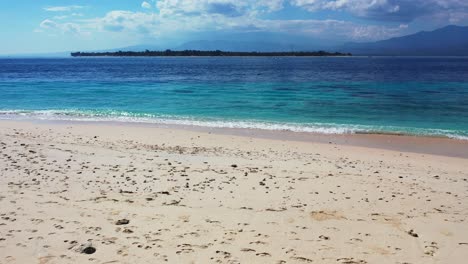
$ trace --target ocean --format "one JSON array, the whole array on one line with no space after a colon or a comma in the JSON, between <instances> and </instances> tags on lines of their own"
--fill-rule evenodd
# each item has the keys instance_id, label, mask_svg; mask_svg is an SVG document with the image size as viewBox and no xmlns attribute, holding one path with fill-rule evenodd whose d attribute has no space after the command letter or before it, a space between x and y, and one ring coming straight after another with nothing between
<instances>
[{"instance_id":1,"label":"ocean","mask_svg":"<svg viewBox=\"0 0 468 264\"><path fill-rule=\"evenodd\" d=\"M396 57L151 57L145 58L76 58L34 59L6 58L0 59L0 119L21 119L52 120L132 122L163 124L179 124L211 127L244 128L337 134L350 133L374 133L448 137L468 140L468 58Z\"/></svg>"}]
</instances>

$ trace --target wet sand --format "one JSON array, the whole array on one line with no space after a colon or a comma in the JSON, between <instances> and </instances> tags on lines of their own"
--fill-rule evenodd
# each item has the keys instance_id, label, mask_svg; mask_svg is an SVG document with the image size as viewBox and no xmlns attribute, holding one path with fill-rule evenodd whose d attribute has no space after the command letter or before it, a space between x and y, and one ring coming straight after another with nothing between
<instances>
[{"instance_id":1,"label":"wet sand","mask_svg":"<svg viewBox=\"0 0 468 264\"><path fill-rule=\"evenodd\" d=\"M315 136L284 133L255 133L251 131L199 130L107 124L43 123L0 121L0 263L310 263L463 263L468 257L468 160L464 141L444 139L372 135L333 136Z\"/></svg>"}]
</instances>

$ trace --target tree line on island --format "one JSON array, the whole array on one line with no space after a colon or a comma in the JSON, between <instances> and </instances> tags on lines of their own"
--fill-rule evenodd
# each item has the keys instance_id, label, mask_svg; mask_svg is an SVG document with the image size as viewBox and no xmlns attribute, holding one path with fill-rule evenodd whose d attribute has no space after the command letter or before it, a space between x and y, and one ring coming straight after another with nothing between
<instances>
[{"instance_id":1,"label":"tree line on island","mask_svg":"<svg viewBox=\"0 0 468 264\"><path fill-rule=\"evenodd\" d=\"M128 51L106 52L72 52L71 55L73 57L103 57L107 56L112 57L149 57L180 56L225 56L229 57L236 56L272 56L270 57L279 56L352 56L352 53L329 52L323 51L302 51L280 52L245 52L223 51L218 50L212 51L191 50L175 51L169 49L164 51L152 51L148 50L144 51Z\"/></svg>"}]
</instances>

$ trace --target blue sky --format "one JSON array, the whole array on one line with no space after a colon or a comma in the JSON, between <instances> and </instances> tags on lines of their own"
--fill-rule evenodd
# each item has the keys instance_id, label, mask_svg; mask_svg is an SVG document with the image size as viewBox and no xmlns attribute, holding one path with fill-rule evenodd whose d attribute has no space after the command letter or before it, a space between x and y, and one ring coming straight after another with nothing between
<instances>
[{"instance_id":1,"label":"blue sky","mask_svg":"<svg viewBox=\"0 0 468 264\"><path fill-rule=\"evenodd\" d=\"M6 54L90 50L124 47L143 43L169 47L179 45L187 41L204 39L215 40L231 35L242 41L251 41L253 37L265 33L288 37L295 36L294 41L330 43L353 41L373 41L412 33L422 30L430 30L450 24L468 25L468 0L256 0L91 0L2 0L0 4L0 31L1 35L0 54Z\"/></svg>"}]
</instances>

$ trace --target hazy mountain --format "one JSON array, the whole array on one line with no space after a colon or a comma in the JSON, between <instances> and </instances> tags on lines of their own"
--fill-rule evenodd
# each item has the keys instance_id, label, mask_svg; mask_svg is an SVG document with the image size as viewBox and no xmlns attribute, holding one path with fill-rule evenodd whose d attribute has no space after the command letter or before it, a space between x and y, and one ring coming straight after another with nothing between
<instances>
[{"instance_id":1,"label":"hazy mountain","mask_svg":"<svg viewBox=\"0 0 468 264\"><path fill-rule=\"evenodd\" d=\"M448 26L429 32L425 32L425 31L410 35L375 42L361 43L348 43L339 48L338 51L345 52L349 52L355 55L378 55L401 56L468 56L468 27L454 26Z\"/></svg>"},{"instance_id":2,"label":"hazy mountain","mask_svg":"<svg viewBox=\"0 0 468 264\"><path fill-rule=\"evenodd\" d=\"M161 45L149 44L139 44L141 45L136 45L119 48L104 50L97 51L97 52L101 52L103 51L108 52L127 51L133 51L138 52L148 50L165 50L169 48L169 47Z\"/></svg>"},{"instance_id":3,"label":"hazy mountain","mask_svg":"<svg viewBox=\"0 0 468 264\"><path fill-rule=\"evenodd\" d=\"M183 44L175 48L175 50L212 50L235 51L260 51L264 52L283 51L309 50L307 47L284 43L262 42L236 41L218 40L199 40L197 41L191 41Z\"/></svg>"},{"instance_id":4,"label":"hazy mountain","mask_svg":"<svg viewBox=\"0 0 468 264\"><path fill-rule=\"evenodd\" d=\"M149 44L132 46L118 49L112 49L111 51L125 50L132 51L157 50L163 50L167 49L176 50L200 50L204 51L211 50L234 51L244 51L248 52L257 51L261 52L284 51L314 51L323 49L328 51L328 48L343 43L327 39L313 38L295 34L268 32L254 32L232 33L218 33L214 34L211 32L205 33L201 32L200 34L188 36L186 41L171 41L169 45L163 39L158 42L166 44Z\"/></svg>"},{"instance_id":5,"label":"hazy mountain","mask_svg":"<svg viewBox=\"0 0 468 264\"><path fill-rule=\"evenodd\" d=\"M52 53L30 53L12 54L8 54L0 55L0 58L61 58L68 57L70 56L70 52L56 52Z\"/></svg>"},{"instance_id":6,"label":"hazy mountain","mask_svg":"<svg viewBox=\"0 0 468 264\"><path fill-rule=\"evenodd\" d=\"M283 51L312 51L329 48L340 43L335 40L324 39L296 34L273 32L243 32L239 33L228 33L212 35L210 34L203 34L196 36L192 36L190 40L183 44L173 49L188 49L211 50L238 51L245 51L249 52L256 51L262 52Z\"/></svg>"},{"instance_id":7,"label":"hazy mountain","mask_svg":"<svg viewBox=\"0 0 468 264\"><path fill-rule=\"evenodd\" d=\"M219 36L220 40L199 40L189 41L181 45L177 45L169 47L158 45L141 45L112 50L110 51L124 50L135 51L172 49L173 50L211 50L234 51L258 51L262 52L281 51L307 51L324 50L332 52L336 51L341 52L349 52L355 55L377 55L400 56L468 56L468 27L454 26L448 26L429 32L425 31L410 35L374 42L340 44L332 41L308 38L294 35L261 32L248 35L233 35ZM237 39L249 39L249 41L240 41Z\"/></svg>"},{"instance_id":8,"label":"hazy mountain","mask_svg":"<svg viewBox=\"0 0 468 264\"><path fill-rule=\"evenodd\" d=\"M234 51L249 51L269 52L276 51L280 52L299 51L312 51L323 50L331 52L340 52L351 53L354 55L376 55L399 56L468 56L468 27L454 26L448 26L429 32L421 32L414 34L375 42L357 43L350 43L342 44L337 41L311 38L298 35L283 33L256 32L232 34L224 34L213 35L200 33L196 36L190 36L189 40L198 38L200 39L183 43L183 41L175 41L144 44L105 50L94 50L95 52L138 51L152 50L153 51L170 49L173 50L200 50L204 51L211 50ZM60 57L69 56L69 53L50 53L48 54L29 54L15 55L15 57ZM248 41L240 41L240 39L248 39Z\"/></svg>"}]
</instances>

